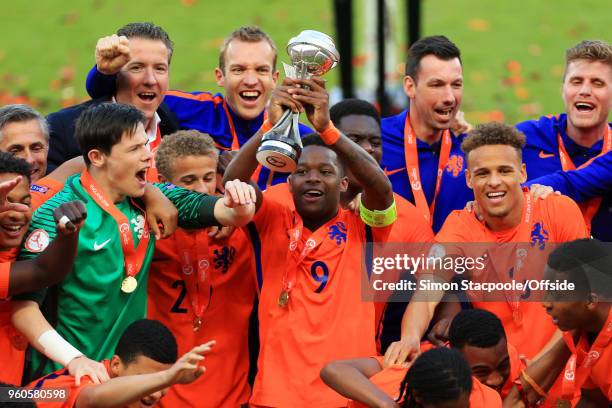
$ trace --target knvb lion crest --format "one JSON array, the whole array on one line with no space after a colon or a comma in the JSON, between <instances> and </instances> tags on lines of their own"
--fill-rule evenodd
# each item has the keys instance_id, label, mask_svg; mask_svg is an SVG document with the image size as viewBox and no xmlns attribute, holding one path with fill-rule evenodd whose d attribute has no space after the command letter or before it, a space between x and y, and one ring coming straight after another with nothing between
<instances>
[{"instance_id":1,"label":"knvb lion crest","mask_svg":"<svg viewBox=\"0 0 612 408\"><path fill-rule=\"evenodd\" d=\"M544 227L543 222L536 222L531 232L531 247L539 246L537 247L541 250L545 249L545 245L549 238L549 233Z\"/></svg>"},{"instance_id":2,"label":"knvb lion crest","mask_svg":"<svg viewBox=\"0 0 612 408\"><path fill-rule=\"evenodd\" d=\"M224 246L220 249L216 249L213 251L214 257L214 265L215 269L220 270L224 274L228 272L229 268L233 262L236 254L236 249L232 246Z\"/></svg>"},{"instance_id":3,"label":"knvb lion crest","mask_svg":"<svg viewBox=\"0 0 612 408\"><path fill-rule=\"evenodd\" d=\"M449 158L446 168L447 172L453 175L453 177L457 177L463 170L464 166L464 157L460 155L451 155Z\"/></svg>"},{"instance_id":4,"label":"knvb lion crest","mask_svg":"<svg viewBox=\"0 0 612 408\"><path fill-rule=\"evenodd\" d=\"M347 241L347 229L344 223L340 221L329 227L328 231L328 235L330 239L335 241L338 246Z\"/></svg>"}]
</instances>

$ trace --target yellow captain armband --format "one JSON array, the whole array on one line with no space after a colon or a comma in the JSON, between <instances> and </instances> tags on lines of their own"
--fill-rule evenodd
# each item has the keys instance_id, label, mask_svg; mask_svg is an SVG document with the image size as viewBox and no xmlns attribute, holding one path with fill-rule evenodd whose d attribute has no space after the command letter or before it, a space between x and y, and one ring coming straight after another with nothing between
<instances>
[{"instance_id":1,"label":"yellow captain armband","mask_svg":"<svg viewBox=\"0 0 612 408\"><path fill-rule=\"evenodd\" d=\"M373 210L367 209L361 200L359 206L360 212L360 216L366 225L379 228L385 227L391 225L397 218L397 212L396 205L394 201L392 203L387 209L383 210Z\"/></svg>"}]
</instances>

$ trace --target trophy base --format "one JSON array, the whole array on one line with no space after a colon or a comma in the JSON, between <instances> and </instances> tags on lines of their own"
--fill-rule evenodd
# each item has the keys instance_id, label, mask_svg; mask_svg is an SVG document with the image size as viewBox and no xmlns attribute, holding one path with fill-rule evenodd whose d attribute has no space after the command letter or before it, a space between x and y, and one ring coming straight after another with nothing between
<instances>
[{"instance_id":1,"label":"trophy base","mask_svg":"<svg viewBox=\"0 0 612 408\"><path fill-rule=\"evenodd\" d=\"M263 142L257 152L256 157L257 161L263 166L273 171L286 173L294 171L297 165L298 152L286 143L272 140L268 140Z\"/></svg>"}]
</instances>

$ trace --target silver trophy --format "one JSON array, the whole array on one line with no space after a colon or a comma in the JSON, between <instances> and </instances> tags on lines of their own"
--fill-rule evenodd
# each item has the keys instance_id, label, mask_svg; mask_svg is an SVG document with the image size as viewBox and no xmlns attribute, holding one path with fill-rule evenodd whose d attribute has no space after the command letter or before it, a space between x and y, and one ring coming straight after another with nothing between
<instances>
[{"instance_id":1,"label":"silver trophy","mask_svg":"<svg viewBox=\"0 0 612 408\"><path fill-rule=\"evenodd\" d=\"M323 33L311 30L305 30L288 42L287 49L292 65L284 64L286 77L300 79L307 79L313 76L321 76L337 65L339 61L339 54L331 38ZM299 130L299 113L294 113L288 108L272 129L263 135L262 142L257 152L256 157L259 163L273 171L290 172L294 170L302 149L302 145Z\"/></svg>"}]
</instances>

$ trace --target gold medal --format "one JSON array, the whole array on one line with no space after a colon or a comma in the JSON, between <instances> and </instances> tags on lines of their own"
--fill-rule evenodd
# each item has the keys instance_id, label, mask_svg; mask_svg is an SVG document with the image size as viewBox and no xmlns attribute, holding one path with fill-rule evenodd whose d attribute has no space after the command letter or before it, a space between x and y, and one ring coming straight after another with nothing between
<instances>
[{"instance_id":1,"label":"gold medal","mask_svg":"<svg viewBox=\"0 0 612 408\"><path fill-rule=\"evenodd\" d=\"M136 289L138 284L136 279L132 276L128 276L122 281L121 286L121 291L128 294L134 292Z\"/></svg>"},{"instance_id":2,"label":"gold medal","mask_svg":"<svg viewBox=\"0 0 612 408\"><path fill-rule=\"evenodd\" d=\"M200 327L201 327L202 321L200 317L196 317L194 318L193 327L193 331L195 332L199 331Z\"/></svg>"},{"instance_id":3,"label":"gold medal","mask_svg":"<svg viewBox=\"0 0 612 408\"><path fill-rule=\"evenodd\" d=\"M279 296L278 301L278 305L283 308L287 306L289 299L289 292L286 290L282 290Z\"/></svg>"}]
</instances>

